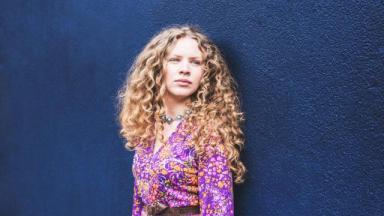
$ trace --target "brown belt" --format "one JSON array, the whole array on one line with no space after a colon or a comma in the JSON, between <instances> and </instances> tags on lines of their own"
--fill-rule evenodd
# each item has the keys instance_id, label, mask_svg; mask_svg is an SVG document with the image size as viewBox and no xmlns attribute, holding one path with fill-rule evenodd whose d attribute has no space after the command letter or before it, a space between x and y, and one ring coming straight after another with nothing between
<instances>
[{"instance_id":1,"label":"brown belt","mask_svg":"<svg viewBox=\"0 0 384 216\"><path fill-rule=\"evenodd\" d=\"M174 207L172 208L165 205L159 202L154 202L154 203L147 205L144 206L143 209L148 216L155 216L159 215L164 216L174 216L181 215L189 213L190 214L199 214L199 206L194 206L178 207Z\"/></svg>"}]
</instances>

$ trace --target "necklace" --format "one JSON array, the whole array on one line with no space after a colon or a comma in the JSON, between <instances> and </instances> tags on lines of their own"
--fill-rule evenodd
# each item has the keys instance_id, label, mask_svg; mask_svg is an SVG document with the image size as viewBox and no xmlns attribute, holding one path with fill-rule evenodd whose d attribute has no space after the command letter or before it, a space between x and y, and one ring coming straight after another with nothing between
<instances>
[{"instance_id":1,"label":"necklace","mask_svg":"<svg viewBox=\"0 0 384 216\"><path fill-rule=\"evenodd\" d=\"M187 109L187 110L184 111L184 114L179 114L175 116L177 117L173 118L170 116L168 116L165 114L160 115L160 118L167 123L170 124L175 120L180 120L188 116L192 113L192 111Z\"/></svg>"}]
</instances>

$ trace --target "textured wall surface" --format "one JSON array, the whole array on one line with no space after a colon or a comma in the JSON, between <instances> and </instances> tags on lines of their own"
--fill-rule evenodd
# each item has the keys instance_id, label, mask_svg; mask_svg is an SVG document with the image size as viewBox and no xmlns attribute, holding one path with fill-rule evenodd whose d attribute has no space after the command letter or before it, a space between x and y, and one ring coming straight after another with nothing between
<instances>
[{"instance_id":1,"label":"textured wall surface","mask_svg":"<svg viewBox=\"0 0 384 216\"><path fill-rule=\"evenodd\" d=\"M245 127L247 142L242 158L249 170L246 183L235 187L236 215L290 216L307 215L384 215L384 21L384 5L382 1L296 1L292 0L232 1L109 1L104 0L30 1L0 1L0 216L131 215L133 187L131 169L132 152L125 151L118 135L118 126L115 120L115 94L125 78L126 72L133 60L153 34L166 25L188 23L199 25L221 48L237 81L247 120Z\"/></svg>"}]
</instances>

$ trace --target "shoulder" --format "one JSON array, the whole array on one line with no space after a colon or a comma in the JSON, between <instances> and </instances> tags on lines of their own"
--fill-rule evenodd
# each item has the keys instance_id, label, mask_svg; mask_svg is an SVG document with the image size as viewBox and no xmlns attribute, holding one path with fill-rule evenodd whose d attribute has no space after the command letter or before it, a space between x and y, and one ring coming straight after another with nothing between
<instances>
[{"instance_id":1,"label":"shoulder","mask_svg":"<svg viewBox=\"0 0 384 216\"><path fill-rule=\"evenodd\" d=\"M150 152L150 147L152 146L146 145L142 142L137 142L136 141L135 146L133 150L135 153L135 155L140 154L138 155L146 154Z\"/></svg>"},{"instance_id":2,"label":"shoulder","mask_svg":"<svg viewBox=\"0 0 384 216\"><path fill-rule=\"evenodd\" d=\"M210 133L214 133L216 130L217 132L220 127L220 121L216 119L212 119L207 117L207 118L202 121L198 123L194 123L196 124L196 128L198 128L205 131L209 131Z\"/></svg>"},{"instance_id":3,"label":"shoulder","mask_svg":"<svg viewBox=\"0 0 384 216\"><path fill-rule=\"evenodd\" d=\"M207 133L207 138L212 142L216 142L222 140L222 137L220 133L220 126L219 122L213 119L210 119L204 126L205 129L204 129Z\"/></svg>"},{"instance_id":4,"label":"shoulder","mask_svg":"<svg viewBox=\"0 0 384 216\"><path fill-rule=\"evenodd\" d=\"M207 122L208 123L204 126L206 131L205 138L205 144L204 148L206 153L210 154L215 153L225 154L226 150L224 141L224 137L221 135L220 130L220 126L217 121L211 120Z\"/></svg>"}]
</instances>

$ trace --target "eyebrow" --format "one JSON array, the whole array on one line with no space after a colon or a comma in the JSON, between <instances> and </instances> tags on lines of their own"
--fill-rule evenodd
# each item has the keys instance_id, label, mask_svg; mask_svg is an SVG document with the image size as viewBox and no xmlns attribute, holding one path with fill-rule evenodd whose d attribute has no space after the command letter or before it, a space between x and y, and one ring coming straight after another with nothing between
<instances>
[{"instance_id":1,"label":"eyebrow","mask_svg":"<svg viewBox=\"0 0 384 216\"><path fill-rule=\"evenodd\" d=\"M192 56L194 57L189 57L189 59L203 59L200 57L196 57ZM182 56L175 54L169 56L178 57L182 57Z\"/></svg>"}]
</instances>

